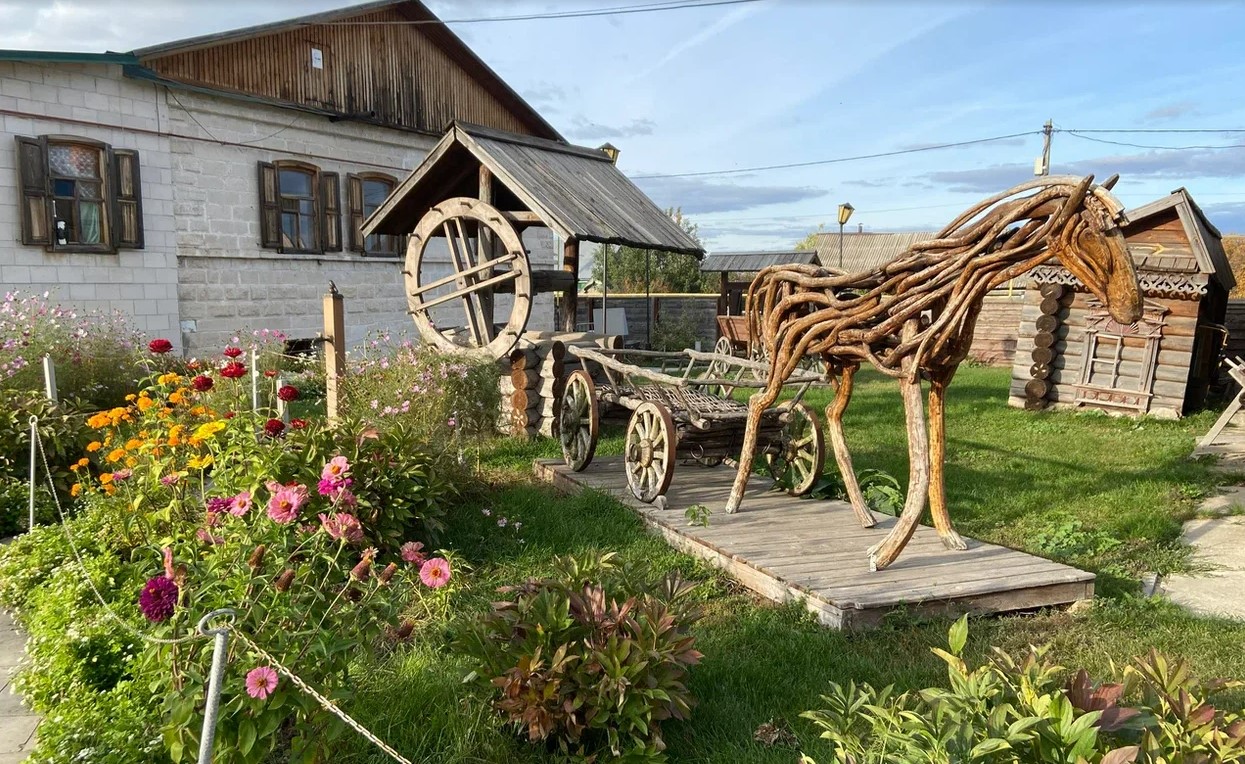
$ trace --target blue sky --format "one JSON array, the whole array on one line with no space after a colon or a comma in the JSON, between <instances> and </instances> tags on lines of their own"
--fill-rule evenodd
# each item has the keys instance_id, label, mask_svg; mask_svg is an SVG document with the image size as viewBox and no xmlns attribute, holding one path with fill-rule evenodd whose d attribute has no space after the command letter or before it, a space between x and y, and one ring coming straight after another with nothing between
<instances>
[{"instance_id":1,"label":"blue sky","mask_svg":"<svg viewBox=\"0 0 1245 764\"><path fill-rule=\"evenodd\" d=\"M592 18L457 24L452 28L571 141L595 146L607 140L621 148L620 166L662 206L680 206L695 221L710 249L783 248L823 223L836 230L835 208L845 200L858 209L849 225L878 230L937 229L972 201L1030 177L1046 118L1065 129L1241 128L1241 133L1109 133L1091 137L1147 146L1226 146L1245 143L1245 4L1190 2L1049 2L940 3L761 0L742 4ZM168 0L157 10L111 0L0 0L0 47L128 50L142 45L309 13L342 4L320 0L255 3ZM1052 172L1122 174L1116 193L1129 205L1143 204L1183 184L1223 231L1245 231L1245 148L1168 151L1095 142L1064 132L1054 134ZM641 0L430 0L429 6L445 19L641 4ZM806 168L692 177L644 177L831 159L1031 131L1035 134L993 143Z\"/></svg>"}]
</instances>

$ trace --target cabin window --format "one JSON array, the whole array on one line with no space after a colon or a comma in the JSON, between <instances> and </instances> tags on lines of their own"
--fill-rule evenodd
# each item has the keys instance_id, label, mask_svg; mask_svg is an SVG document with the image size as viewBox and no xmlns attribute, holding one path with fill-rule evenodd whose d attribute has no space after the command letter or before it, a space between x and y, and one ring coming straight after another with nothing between
<instances>
[{"instance_id":1,"label":"cabin window","mask_svg":"<svg viewBox=\"0 0 1245 764\"><path fill-rule=\"evenodd\" d=\"M142 248L143 242L139 161L137 152L112 148L106 144L87 139L64 136L19 137L17 141L20 183L20 231L22 244L43 245L50 251L113 252L120 248Z\"/></svg>"},{"instance_id":2,"label":"cabin window","mask_svg":"<svg viewBox=\"0 0 1245 764\"><path fill-rule=\"evenodd\" d=\"M338 173L321 172L317 166L295 161L278 161L273 163L259 162L259 185L261 208L261 245L284 253L305 254L318 254L341 251L340 194Z\"/></svg>"},{"instance_id":3,"label":"cabin window","mask_svg":"<svg viewBox=\"0 0 1245 764\"><path fill-rule=\"evenodd\" d=\"M399 257L405 248L402 236L385 234L374 234L365 238L362 234L362 226L365 220L378 209L393 191L397 184L396 178L379 172L348 176L348 192L352 251L372 256Z\"/></svg>"}]
</instances>

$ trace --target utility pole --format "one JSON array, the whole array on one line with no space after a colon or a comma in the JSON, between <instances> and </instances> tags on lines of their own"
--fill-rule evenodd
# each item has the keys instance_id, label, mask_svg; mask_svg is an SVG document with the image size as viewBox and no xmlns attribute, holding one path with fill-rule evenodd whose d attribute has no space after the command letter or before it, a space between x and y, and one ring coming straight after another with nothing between
<instances>
[{"instance_id":1,"label":"utility pole","mask_svg":"<svg viewBox=\"0 0 1245 764\"><path fill-rule=\"evenodd\" d=\"M1035 162L1034 173L1037 176L1044 176L1049 175L1050 169L1050 159L1051 145L1053 130L1053 124L1052 120L1048 119L1043 128L1044 139L1043 152L1041 157Z\"/></svg>"}]
</instances>

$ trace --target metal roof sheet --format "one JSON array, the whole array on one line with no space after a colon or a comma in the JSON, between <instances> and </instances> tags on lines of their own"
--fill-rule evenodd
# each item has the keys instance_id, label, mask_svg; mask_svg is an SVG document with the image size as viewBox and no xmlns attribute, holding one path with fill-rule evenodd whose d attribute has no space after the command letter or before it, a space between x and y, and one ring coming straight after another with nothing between
<instances>
[{"instance_id":1,"label":"metal roof sheet","mask_svg":"<svg viewBox=\"0 0 1245 764\"><path fill-rule=\"evenodd\" d=\"M430 207L447 198L463 195L477 196L471 191L479 165L487 167L506 189L556 233L565 238L700 255L704 251L685 230L660 209L599 150L455 122L420 165L364 224L365 236L374 233L408 234Z\"/></svg>"},{"instance_id":2,"label":"metal roof sheet","mask_svg":"<svg viewBox=\"0 0 1245 764\"><path fill-rule=\"evenodd\" d=\"M795 250L791 251L723 252L709 254L702 263L700 270L704 272L729 272L752 273L772 265L787 264L805 264L822 265L817 252L813 250Z\"/></svg>"},{"instance_id":3,"label":"metal roof sheet","mask_svg":"<svg viewBox=\"0 0 1245 764\"><path fill-rule=\"evenodd\" d=\"M835 232L819 233L816 239L816 250L824 266L854 273L867 271L886 263L902 255L915 243L936 238L936 232L909 232L889 233L867 232L846 232L842 234L842 257L840 262L839 234Z\"/></svg>"}]
</instances>

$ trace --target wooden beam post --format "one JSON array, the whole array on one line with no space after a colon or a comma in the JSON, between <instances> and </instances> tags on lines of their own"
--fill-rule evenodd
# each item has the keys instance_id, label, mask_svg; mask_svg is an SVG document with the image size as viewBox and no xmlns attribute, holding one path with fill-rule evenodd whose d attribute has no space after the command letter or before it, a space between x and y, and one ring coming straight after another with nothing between
<instances>
[{"instance_id":1,"label":"wooden beam post","mask_svg":"<svg viewBox=\"0 0 1245 764\"><path fill-rule=\"evenodd\" d=\"M326 377L326 412L329 423L334 425L338 419L340 400L339 384L345 370L345 352L344 301L342 294L331 284L331 292L323 297L324 335L325 346L324 353Z\"/></svg>"},{"instance_id":2,"label":"wooden beam post","mask_svg":"<svg viewBox=\"0 0 1245 764\"><path fill-rule=\"evenodd\" d=\"M578 282L580 243L578 239L571 237L564 242L563 253L563 271L572 274L575 280L570 289L563 291L560 309L559 323L562 330L570 332L575 330L578 296Z\"/></svg>"},{"instance_id":3,"label":"wooden beam post","mask_svg":"<svg viewBox=\"0 0 1245 764\"><path fill-rule=\"evenodd\" d=\"M494 238L491 231L487 226L479 225L477 246L478 250L478 257L477 262L485 262L496 257ZM478 175L479 187L479 200L489 205L493 205L493 176L489 168L481 164ZM491 324L494 320L494 300L492 291L482 290L478 294L482 310L487 321ZM479 280L485 280L492 277L494 273L491 268L475 277ZM492 337L492 331L490 326L488 333Z\"/></svg>"}]
</instances>

